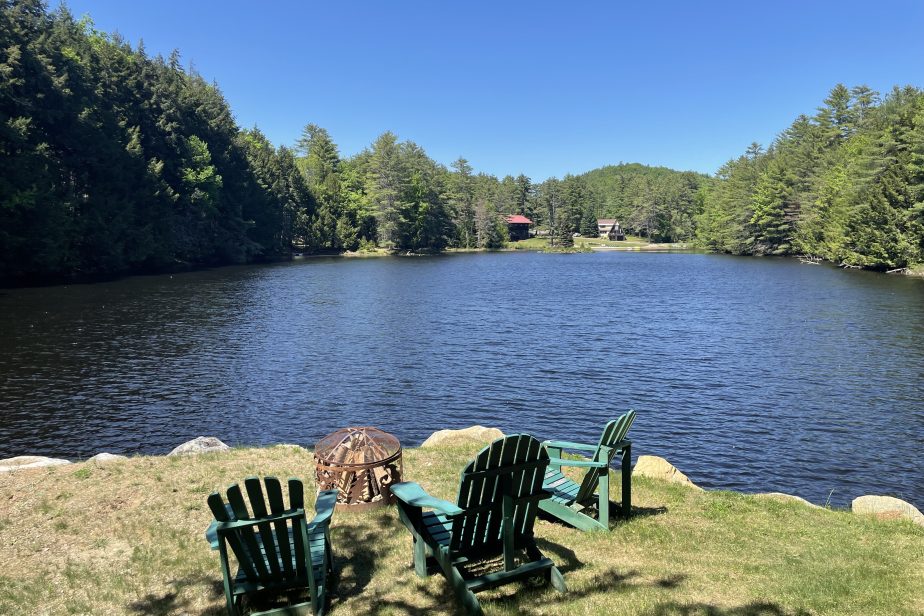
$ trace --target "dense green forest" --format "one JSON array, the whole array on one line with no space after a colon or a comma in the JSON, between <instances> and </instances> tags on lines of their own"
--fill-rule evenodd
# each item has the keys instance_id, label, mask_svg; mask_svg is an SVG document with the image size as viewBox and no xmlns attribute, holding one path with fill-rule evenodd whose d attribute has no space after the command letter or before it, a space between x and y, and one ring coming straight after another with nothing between
<instances>
[{"instance_id":1,"label":"dense green forest","mask_svg":"<svg viewBox=\"0 0 924 616\"><path fill-rule=\"evenodd\" d=\"M844 265L880 269L900 269L924 261L924 92L912 87L896 88L884 97L864 85L850 89L837 84L813 117L801 116L765 151L755 143L743 155L720 168L717 181L707 186L702 212L697 218L697 235L703 246L713 250L739 254L795 254L816 257Z\"/></svg>"},{"instance_id":2,"label":"dense green forest","mask_svg":"<svg viewBox=\"0 0 924 616\"><path fill-rule=\"evenodd\" d=\"M165 270L181 264L233 263L280 256L289 252L296 214L313 216L314 204L290 150L272 147L258 131L240 131L220 91L197 75L183 70L176 52L168 58L153 58L116 37L97 32L87 20L77 21L63 8L50 14L38 0L0 0L0 217L0 279Z\"/></svg>"},{"instance_id":3,"label":"dense green forest","mask_svg":"<svg viewBox=\"0 0 924 616\"><path fill-rule=\"evenodd\" d=\"M361 153L344 159L325 129L309 123L293 148L275 147L256 129L240 130L220 90L180 64L179 53L153 58L116 36L97 31L88 19L77 20L64 8L49 12L41 0L0 0L0 280L34 279L166 270L194 265L247 262L284 257L294 251L331 252L377 247L398 251L435 252L448 248L499 248L507 241L502 214L524 213L564 245L575 232L596 232L596 216L623 217L630 228L658 239L689 239L697 191L707 177L636 165L624 165L537 183L524 175L501 178L478 173L461 157L448 168L434 161L419 146L386 131Z\"/></svg>"},{"instance_id":4,"label":"dense green forest","mask_svg":"<svg viewBox=\"0 0 924 616\"><path fill-rule=\"evenodd\" d=\"M344 158L326 129L309 123L292 148L273 145L257 128L241 130L219 88L181 65L179 54L152 57L118 37L97 31L88 19L76 19L63 7L50 13L42 0L0 0L0 280L37 280L151 271L285 258L294 252L329 253L377 248L400 252L438 252L448 248L500 248L507 240L503 214L524 214L561 246L570 245L574 233L595 234L597 217L618 218L628 232L656 241L695 241L709 249L740 254L805 254L849 265L886 269L901 268L924 260L924 93L913 88L896 89L882 99L868 88L837 86L814 117L799 117L766 151L756 145L721 168L716 177L636 164L622 164L538 182L524 175L499 177L477 172L461 157L448 168L431 159L421 147L386 131L360 153Z\"/></svg>"}]
</instances>

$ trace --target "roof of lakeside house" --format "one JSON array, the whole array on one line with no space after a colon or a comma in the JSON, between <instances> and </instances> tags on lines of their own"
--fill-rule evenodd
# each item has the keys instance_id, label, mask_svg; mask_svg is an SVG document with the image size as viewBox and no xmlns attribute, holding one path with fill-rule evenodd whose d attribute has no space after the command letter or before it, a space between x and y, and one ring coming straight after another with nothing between
<instances>
[{"instance_id":1,"label":"roof of lakeside house","mask_svg":"<svg viewBox=\"0 0 924 616\"><path fill-rule=\"evenodd\" d=\"M616 223L619 222L615 219L597 219L597 222L598 226L604 225L607 226L611 226Z\"/></svg>"},{"instance_id":2,"label":"roof of lakeside house","mask_svg":"<svg viewBox=\"0 0 924 616\"><path fill-rule=\"evenodd\" d=\"M505 218L507 223L512 224L532 224L533 221L524 216L520 215L506 215Z\"/></svg>"}]
</instances>

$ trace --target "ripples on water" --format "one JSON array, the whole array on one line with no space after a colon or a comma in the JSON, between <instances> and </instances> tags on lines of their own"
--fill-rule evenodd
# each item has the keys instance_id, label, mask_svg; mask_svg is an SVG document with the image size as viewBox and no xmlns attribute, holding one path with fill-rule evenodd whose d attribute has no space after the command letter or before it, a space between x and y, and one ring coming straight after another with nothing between
<instances>
[{"instance_id":1,"label":"ripples on water","mask_svg":"<svg viewBox=\"0 0 924 616\"><path fill-rule=\"evenodd\" d=\"M27 454L85 457L104 450L119 453L162 453L197 434L213 435L233 444L312 443L343 425L377 425L414 446L436 429L481 424L548 437L595 441L604 422L631 407L640 412L631 432L636 454L664 455L703 487L795 493L815 502L843 505L861 493L888 493L924 505L924 472L919 461L924 438L924 281L776 260L685 254L621 253L558 255L508 253L363 260L315 259L271 266L221 269L173 276L137 277L111 283L0 291L0 457Z\"/></svg>"}]
</instances>

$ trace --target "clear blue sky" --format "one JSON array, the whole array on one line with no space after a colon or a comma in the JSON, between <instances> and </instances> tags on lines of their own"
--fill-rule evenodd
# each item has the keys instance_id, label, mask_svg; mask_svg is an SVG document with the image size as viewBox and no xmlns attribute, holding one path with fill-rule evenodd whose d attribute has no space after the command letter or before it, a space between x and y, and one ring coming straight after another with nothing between
<instances>
[{"instance_id":1,"label":"clear blue sky","mask_svg":"<svg viewBox=\"0 0 924 616\"><path fill-rule=\"evenodd\" d=\"M896 84L924 86L924 1L861 2L574 2L304 2L217 0L68 0L74 15L90 14L99 30L117 31L135 45L142 39L150 55L180 49L184 63L220 85L242 127L258 126L274 143L292 145L308 121L327 127L344 156L359 152L385 129L418 143L435 159L447 165L461 154L477 169L500 176L522 172L538 180L624 161L713 173L725 161L742 153L752 140L767 144L800 113L813 113L833 84L867 84L883 93Z\"/></svg>"}]
</instances>

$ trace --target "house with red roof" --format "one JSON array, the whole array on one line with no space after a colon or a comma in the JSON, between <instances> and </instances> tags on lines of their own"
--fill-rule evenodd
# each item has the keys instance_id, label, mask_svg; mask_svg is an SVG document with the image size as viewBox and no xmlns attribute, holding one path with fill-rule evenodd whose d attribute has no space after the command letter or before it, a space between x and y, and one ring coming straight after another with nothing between
<instances>
[{"instance_id":1,"label":"house with red roof","mask_svg":"<svg viewBox=\"0 0 924 616\"><path fill-rule=\"evenodd\" d=\"M507 215L505 218L508 228L509 239L512 241L518 241L530 238L529 237L529 227L534 223L530 219L524 216L518 214L516 215Z\"/></svg>"}]
</instances>

